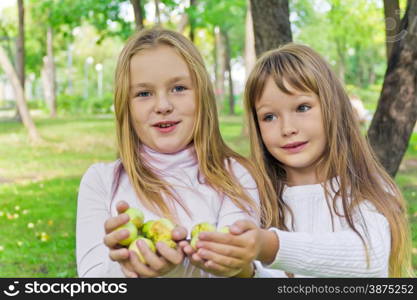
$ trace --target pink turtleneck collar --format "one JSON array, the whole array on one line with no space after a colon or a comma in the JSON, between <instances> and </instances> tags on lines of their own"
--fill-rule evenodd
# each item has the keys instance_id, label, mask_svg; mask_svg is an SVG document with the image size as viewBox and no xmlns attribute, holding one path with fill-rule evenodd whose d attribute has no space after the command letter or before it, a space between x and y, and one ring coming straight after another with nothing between
<instances>
[{"instance_id":1,"label":"pink turtleneck collar","mask_svg":"<svg viewBox=\"0 0 417 300\"><path fill-rule=\"evenodd\" d=\"M183 149L177 152L167 154L158 152L151 148L145 145L141 145L141 154L146 163L156 171L163 171L163 173L172 175L177 173L183 169L193 168L198 167L197 157L195 151L194 145L190 143L190 145Z\"/></svg>"}]
</instances>

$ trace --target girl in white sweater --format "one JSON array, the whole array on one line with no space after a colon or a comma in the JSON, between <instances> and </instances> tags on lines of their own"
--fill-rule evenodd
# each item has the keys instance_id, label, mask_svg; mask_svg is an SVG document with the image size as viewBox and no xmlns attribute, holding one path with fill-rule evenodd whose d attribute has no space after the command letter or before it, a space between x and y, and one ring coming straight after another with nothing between
<instances>
[{"instance_id":1,"label":"girl in white sweater","mask_svg":"<svg viewBox=\"0 0 417 300\"><path fill-rule=\"evenodd\" d=\"M174 250L162 243L156 243L157 254L152 253L146 245L137 243L148 264L143 264L125 248L119 247L117 243L129 236L127 230L113 231L128 221L128 216L122 213L130 206L141 209L145 216L145 221L165 217L182 226L189 232L195 223L208 222L219 227L231 224L240 219L245 218L260 224L259 206L269 206L266 195L262 190L258 193L257 187L266 185L249 162L226 146L220 135L215 98L211 83L202 58L194 45L181 34L169 30L153 29L139 32L129 40L120 55L116 70L114 98L119 159L111 163L98 163L90 167L83 177L79 188L77 219L77 269L80 277L158 277L162 276L181 277L208 277L212 275L204 271L204 266L196 267L184 260L181 249ZM234 276L244 270L236 269L230 273L211 272L221 276ZM185 238L184 234L173 235L177 239Z\"/></svg>"},{"instance_id":2,"label":"girl in white sweater","mask_svg":"<svg viewBox=\"0 0 417 300\"><path fill-rule=\"evenodd\" d=\"M237 268L256 259L273 269L281 270L291 277L398 277L410 274L410 248L406 205L397 186L377 161L371 148L361 134L348 97L334 73L322 57L307 46L289 44L264 54L259 60L248 78L245 94L245 106L248 118L252 158L260 172L269 176L268 188L276 212L271 230L264 230L249 221L239 221L233 225L229 237L213 233L201 233L196 254L183 242L184 251L195 259L204 261L206 266L213 271ZM248 277L256 274L248 272Z\"/></svg>"}]
</instances>

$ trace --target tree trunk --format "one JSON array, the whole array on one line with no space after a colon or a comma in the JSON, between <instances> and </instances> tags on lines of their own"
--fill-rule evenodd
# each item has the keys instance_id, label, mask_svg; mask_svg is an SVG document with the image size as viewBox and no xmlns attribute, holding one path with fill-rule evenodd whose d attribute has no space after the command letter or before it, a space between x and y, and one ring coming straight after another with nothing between
<instances>
[{"instance_id":1,"label":"tree trunk","mask_svg":"<svg viewBox=\"0 0 417 300\"><path fill-rule=\"evenodd\" d=\"M50 116L54 118L56 115L56 87L55 68L53 48L53 37L52 28L48 25L47 34L47 56L44 57L44 65L42 69L42 78L43 88L45 100L50 111Z\"/></svg>"},{"instance_id":2,"label":"tree trunk","mask_svg":"<svg viewBox=\"0 0 417 300\"><path fill-rule=\"evenodd\" d=\"M220 30L217 26L215 29L215 38L216 48L217 54L216 52L217 64L216 62L217 68L216 75L215 79L216 83L215 82L217 101L218 99L219 105L218 106L220 111L222 110L224 98L225 90L225 86L224 81L225 83L226 63L226 57L225 42L222 35L220 34Z\"/></svg>"},{"instance_id":3,"label":"tree trunk","mask_svg":"<svg viewBox=\"0 0 417 300\"><path fill-rule=\"evenodd\" d=\"M248 1L247 5L246 20L245 25L246 29L245 42L245 67L246 77L249 77L248 76L256 62L255 41L253 29L253 24L251 12L250 7L250 1Z\"/></svg>"},{"instance_id":4,"label":"tree trunk","mask_svg":"<svg viewBox=\"0 0 417 300\"><path fill-rule=\"evenodd\" d=\"M386 49L387 61L389 60L392 50L393 43L397 40L397 33L399 32L400 24L400 15L399 0L384 0L384 13L385 17Z\"/></svg>"},{"instance_id":5,"label":"tree trunk","mask_svg":"<svg viewBox=\"0 0 417 300\"><path fill-rule=\"evenodd\" d=\"M138 31L143 29L144 28L143 19L143 14L141 0L130 0L131 3L133 7L135 19L136 29Z\"/></svg>"},{"instance_id":6,"label":"tree trunk","mask_svg":"<svg viewBox=\"0 0 417 300\"><path fill-rule=\"evenodd\" d=\"M24 30L24 7L23 0L17 0L18 8L18 24L19 22L18 29L19 33L17 37L16 44L16 72L22 87L24 93L25 87L25 47L24 43L25 39ZM22 122L22 119L19 113L18 107L16 107L16 113L15 117L17 121Z\"/></svg>"},{"instance_id":7,"label":"tree trunk","mask_svg":"<svg viewBox=\"0 0 417 300\"><path fill-rule=\"evenodd\" d=\"M292 41L292 36L289 18L289 7L288 0L266 0L260 1L254 0L250 0L250 4L253 21L256 53L258 57L264 52L278 47Z\"/></svg>"},{"instance_id":8,"label":"tree trunk","mask_svg":"<svg viewBox=\"0 0 417 300\"><path fill-rule=\"evenodd\" d=\"M403 156L407 149L409 141L411 135L417 119L417 7L417 0L408 0L407 10L401 22L400 30L406 33L403 38L394 43L391 56L390 57L379 102L368 132L369 140L381 163L393 178L397 172Z\"/></svg>"},{"instance_id":9,"label":"tree trunk","mask_svg":"<svg viewBox=\"0 0 417 300\"><path fill-rule=\"evenodd\" d=\"M347 47L344 47L343 42L336 39L335 43L336 45L336 49L338 58L337 65L337 70L340 81L343 83L345 82L345 69L346 71L345 64L345 48Z\"/></svg>"},{"instance_id":10,"label":"tree trunk","mask_svg":"<svg viewBox=\"0 0 417 300\"><path fill-rule=\"evenodd\" d=\"M184 32L187 25L189 21L189 18L186 12L182 13L181 18L177 26L177 31L181 33L183 33Z\"/></svg>"},{"instance_id":11,"label":"tree trunk","mask_svg":"<svg viewBox=\"0 0 417 300\"><path fill-rule=\"evenodd\" d=\"M231 51L228 33L225 31L220 30L222 37L223 35L223 39L225 42L225 51L226 57L225 55L226 70L228 74L228 79L229 99L229 115L234 115L235 113L235 108L234 110L235 104L234 96L233 83L232 77L231 58Z\"/></svg>"},{"instance_id":12,"label":"tree trunk","mask_svg":"<svg viewBox=\"0 0 417 300\"><path fill-rule=\"evenodd\" d=\"M159 0L154 0L155 6L155 20L156 18L155 22L157 26L158 24L158 27L161 23L160 16L159 4Z\"/></svg>"},{"instance_id":13,"label":"tree trunk","mask_svg":"<svg viewBox=\"0 0 417 300\"><path fill-rule=\"evenodd\" d=\"M189 16L190 32L190 40L194 42L195 38L195 22L193 16ZM196 4L197 0L190 0L190 7L196 6Z\"/></svg>"},{"instance_id":14,"label":"tree trunk","mask_svg":"<svg viewBox=\"0 0 417 300\"><path fill-rule=\"evenodd\" d=\"M29 134L30 142L37 143L41 141L40 136L30 115L25 98L24 91L16 72L13 67L4 50L0 45L0 63L5 73L12 85L15 93L17 105L21 117L24 125L27 129Z\"/></svg>"}]
</instances>

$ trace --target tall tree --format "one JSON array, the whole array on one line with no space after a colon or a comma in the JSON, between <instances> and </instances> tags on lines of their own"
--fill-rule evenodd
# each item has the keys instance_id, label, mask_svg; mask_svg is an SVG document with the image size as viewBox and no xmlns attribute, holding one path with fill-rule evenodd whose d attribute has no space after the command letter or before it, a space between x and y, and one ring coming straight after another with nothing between
<instances>
[{"instance_id":1,"label":"tall tree","mask_svg":"<svg viewBox=\"0 0 417 300\"><path fill-rule=\"evenodd\" d=\"M393 43L395 42L400 26L400 15L399 0L384 0L384 10L385 20L386 46L387 60L389 60L391 54Z\"/></svg>"},{"instance_id":2,"label":"tall tree","mask_svg":"<svg viewBox=\"0 0 417 300\"><path fill-rule=\"evenodd\" d=\"M217 98L219 102L219 108L221 111L223 103L223 99L225 92L225 84L226 62L226 54L225 43L223 35L222 36L218 27L214 27L215 45L215 85Z\"/></svg>"},{"instance_id":3,"label":"tall tree","mask_svg":"<svg viewBox=\"0 0 417 300\"><path fill-rule=\"evenodd\" d=\"M261 1L251 0L250 3L253 22L255 41L255 45L256 53L258 57L264 52L278 47L284 44L292 41L292 35L289 17L289 5L288 0L265 0Z\"/></svg>"},{"instance_id":4,"label":"tall tree","mask_svg":"<svg viewBox=\"0 0 417 300\"><path fill-rule=\"evenodd\" d=\"M25 12L24 7L23 0L17 0L18 8L18 35L16 41L16 71L24 93L25 87L25 44L24 17ZM16 119L21 122L22 120L18 108L16 108Z\"/></svg>"},{"instance_id":5,"label":"tall tree","mask_svg":"<svg viewBox=\"0 0 417 300\"><path fill-rule=\"evenodd\" d=\"M196 27L195 23L195 19L193 15L190 15L188 19L189 19L190 29L190 40L194 42L195 36L195 27ZM191 8L195 8L197 3L196 4L197 0L190 0L190 6Z\"/></svg>"},{"instance_id":6,"label":"tall tree","mask_svg":"<svg viewBox=\"0 0 417 300\"><path fill-rule=\"evenodd\" d=\"M131 3L133 7L135 19L136 29L139 30L143 29L144 27L144 11L143 7L142 2L141 0L130 0Z\"/></svg>"},{"instance_id":7,"label":"tall tree","mask_svg":"<svg viewBox=\"0 0 417 300\"><path fill-rule=\"evenodd\" d=\"M408 0L406 12L401 22L400 31L405 33L399 40L394 43L391 56L389 60L383 86L377 108L371 123L368 133L369 140L379 159L379 160L393 178L397 172L403 156L408 146L409 140L417 119L417 7L417 0Z\"/></svg>"},{"instance_id":8,"label":"tall tree","mask_svg":"<svg viewBox=\"0 0 417 300\"><path fill-rule=\"evenodd\" d=\"M245 29L246 27L245 34L245 69L246 77L248 76L254 65L256 61L255 42L254 37L253 24L250 6L250 1L247 1L247 9L246 14Z\"/></svg>"},{"instance_id":9,"label":"tall tree","mask_svg":"<svg viewBox=\"0 0 417 300\"><path fill-rule=\"evenodd\" d=\"M53 45L53 31L52 26L48 26L46 35L47 35L46 42L47 40L47 54L44 58L44 66L42 70L42 79L44 88L44 92L45 100L50 111L50 115L52 118L56 117L57 112L56 93L56 69L54 56Z\"/></svg>"},{"instance_id":10,"label":"tall tree","mask_svg":"<svg viewBox=\"0 0 417 300\"><path fill-rule=\"evenodd\" d=\"M155 22L157 25L161 25L160 10L159 4L159 0L154 0L155 8Z\"/></svg>"},{"instance_id":11,"label":"tall tree","mask_svg":"<svg viewBox=\"0 0 417 300\"><path fill-rule=\"evenodd\" d=\"M244 22L246 11L246 0L223 1L219 0L198 0L198 5L193 7L197 10L191 16L195 16L196 28L211 28L210 32L215 32L215 50L218 50L214 56L217 62L216 65L219 71L216 78L216 85L217 91L222 90L218 87L224 86L225 75L227 75L228 89L228 106L230 114L234 114L235 98L234 96L232 72L232 59L242 55L244 44L244 32L245 26ZM222 95L218 93L219 102L223 101Z\"/></svg>"},{"instance_id":12,"label":"tall tree","mask_svg":"<svg viewBox=\"0 0 417 300\"><path fill-rule=\"evenodd\" d=\"M17 105L21 117L24 125L28 131L30 140L31 142L36 143L40 142L41 138L30 115L29 110L26 103L24 91L19 79L16 71L13 67L4 49L0 45L0 65L3 69L5 73L12 85L15 93Z\"/></svg>"},{"instance_id":13,"label":"tall tree","mask_svg":"<svg viewBox=\"0 0 417 300\"><path fill-rule=\"evenodd\" d=\"M220 33L223 38L225 45L225 52L226 56L225 57L226 69L228 76L229 99L229 115L234 115L235 113L235 101L234 96L233 81L232 77L231 58L231 53L230 40L227 31L224 31L220 30Z\"/></svg>"}]
</instances>

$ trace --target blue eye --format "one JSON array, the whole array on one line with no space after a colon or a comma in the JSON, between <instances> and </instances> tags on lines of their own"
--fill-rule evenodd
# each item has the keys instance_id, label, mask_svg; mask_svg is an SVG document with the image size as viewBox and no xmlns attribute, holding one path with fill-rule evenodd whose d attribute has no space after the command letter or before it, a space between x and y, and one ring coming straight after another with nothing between
<instances>
[{"instance_id":1,"label":"blue eye","mask_svg":"<svg viewBox=\"0 0 417 300\"><path fill-rule=\"evenodd\" d=\"M176 86L173 88L173 92L176 92L177 93L185 91L187 88L184 86L182 86L178 85L180 86Z\"/></svg>"},{"instance_id":2,"label":"blue eye","mask_svg":"<svg viewBox=\"0 0 417 300\"><path fill-rule=\"evenodd\" d=\"M147 97L151 96L151 93L148 91L140 91L142 92L138 92L136 95L136 97Z\"/></svg>"},{"instance_id":3,"label":"blue eye","mask_svg":"<svg viewBox=\"0 0 417 300\"><path fill-rule=\"evenodd\" d=\"M272 114L266 114L263 118L262 120L266 122L269 122L275 119L276 117Z\"/></svg>"},{"instance_id":4,"label":"blue eye","mask_svg":"<svg viewBox=\"0 0 417 300\"><path fill-rule=\"evenodd\" d=\"M303 104L303 105L298 106L297 111L304 112L305 112L311 109L311 107L307 105Z\"/></svg>"}]
</instances>

